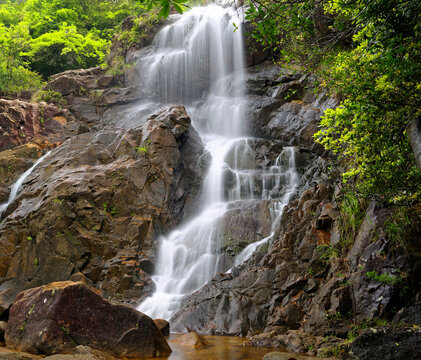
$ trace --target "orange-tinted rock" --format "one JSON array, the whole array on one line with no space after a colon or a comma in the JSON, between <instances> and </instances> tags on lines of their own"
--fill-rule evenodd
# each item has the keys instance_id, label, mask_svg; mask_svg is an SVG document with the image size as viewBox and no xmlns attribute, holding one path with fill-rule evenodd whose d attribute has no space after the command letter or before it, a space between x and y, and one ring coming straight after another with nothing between
<instances>
[{"instance_id":1,"label":"orange-tinted rock","mask_svg":"<svg viewBox=\"0 0 421 360\"><path fill-rule=\"evenodd\" d=\"M170 342L177 344L181 346L186 347L197 349L203 348L209 345L209 342L202 336L194 332L190 332L186 334L178 337Z\"/></svg>"}]
</instances>

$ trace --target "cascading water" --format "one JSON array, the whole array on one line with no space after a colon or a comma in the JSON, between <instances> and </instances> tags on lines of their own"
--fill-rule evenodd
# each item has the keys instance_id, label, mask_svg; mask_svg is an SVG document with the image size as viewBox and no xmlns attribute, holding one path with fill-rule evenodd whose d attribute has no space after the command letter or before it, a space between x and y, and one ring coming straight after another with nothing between
<instances>
[{"instance_id":1,"label":"cascading water","mask_svg":"<svg viewBox=\"0 0 421 360\"><path fill-rule=\"evenodd\" d=\"M169 319L178 308L183 297L201 287L218 272L227 271L228 267L220 250L222 236L221 224L229 209L251 199L270 200L274 221L279 218L283 208L295 190L298 183L292 147L285 149L273 166L268 169L259 168L255 160L256 155L252 145L256 140L246 136L246 114L247 104L244 94L244 68L243 38L240 30L234 31L234 23L240 23L235 11L215 5L194 8L160 31L151 47L140 53L138 63L144 95L149 101L139 105L138 109L158 106L155 104L181 103L185 105L212 159L202 190L202 211L195 217L160 240L156 268L156 273L153 277L156 287L156 292L137 308L151 317ZM244 260L256 249L246 248L247 254L239 254Z\"/></svg>"},{"instance_id":2,"label":"cascading water","mask_svg":"<svg viewBox=\"0 0 421 360\"><path fill-rule=\"evenodd\" d=\"M8 201L5 203L0 205L0 220L3 213L12 202L14 201L22 187L22 185L27 178L38 165L42 162L44 158L50 154L50 152L47 152L46 154L42 156L34 163L32 167L25 171L12 186Z\"/></svg>"}]
</instances>

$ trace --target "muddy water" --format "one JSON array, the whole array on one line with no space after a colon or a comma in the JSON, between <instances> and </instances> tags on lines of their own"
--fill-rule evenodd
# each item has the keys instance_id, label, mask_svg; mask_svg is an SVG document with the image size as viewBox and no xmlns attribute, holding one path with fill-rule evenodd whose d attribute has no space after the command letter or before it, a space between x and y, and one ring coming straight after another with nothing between
<instances>
[{"instance_id":1,"label":"muddy water","mask_svg":"<svg viewBox=\"0 0 421 360\"><path fill-rule=\"evenodd\" d=\"M246 346L242 345L247 339L235 337L213 336L204 336L210 345L203 349L193 349L185 347L170 342L183 334L171 334L171 336L167 339L173 351L171 355L167 358L158 358L148 359L151 360L261 360L265 354L274 351L280 352L279 349L262 348ZM284 352L284 360L314 360L319 358ZM0 346L0 355L7 353L12 353L16 351ZM46 356L40 355L40 360ZM20 353L22 356L26 354L31 355L26 353ZM137 360L148 360L143 358Z\"/></svg>"},{"instance_id":2,"label":"muddy water","mask_svg":"<svg viewBox=\"0 0 421 360\"><path fill-rule=\"evenodd\" d=\"M171 341L179 336L178 334L171 334L171 335L168 341L173 351L170 357L164 359L173 360L261 360L265 354L274 351L281 351L278 349L262 348L246 346L242 345L247 339L235 337L213 336L204 336L210 345L203 349L191 349L175 344ZM313 360L317 358L284 352L286 360L292 359L301 360Z\"/></svg>"}]
</instances>

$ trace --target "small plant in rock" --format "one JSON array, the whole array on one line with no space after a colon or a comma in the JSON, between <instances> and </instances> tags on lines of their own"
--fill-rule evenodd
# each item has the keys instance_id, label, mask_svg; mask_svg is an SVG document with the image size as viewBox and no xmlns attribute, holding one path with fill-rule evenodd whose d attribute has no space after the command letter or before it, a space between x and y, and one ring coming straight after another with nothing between
<instances>
[{"instance_id":1,"label":"small plant in rock","mask_svg":"<svg viewBox=\"0 0 421 360\"><path fill-rule=\"evenodd\" d=\"M336 248L330 245L322 244L324 245L317 246L316 251L319 256L319 259L328 262L333 258L338 258L339 256L339 250Z\"/></svg>"},{"instance_id":2,"label":"small plant in rock","mask_svg":"<svg viewBox=\"0 0 421 360\"><path fill-rule=\"evenodd\" d=\"M56 198L54 200L53 198L53 203L57 205L59 205L63 204L64 200Z\"/></svg>"},{"instance_id":3,"label":"small plant in rock","mask_svg":"<svg viewBox=\"0 0 421 360\"><path fill-rule=\"evenodd\" d=\"M140 154L146 154L148 152L150 143L152 142L148 139L144 144L145 145L141 146L135 148L136 152L138 152Z\"/></svg>"},{"instance_id":4,"label":"small plant in rock","mask_svg":"<svg viewBox=\"0 0 421 360\"><path fill-rule=\"evenodd\" d=\"M113 217L117 215L118 214L118 210L114 207L113 206L110 210L110 213Z\"/></svg>"},{"instance_id":5,"label":"small plant in rock","mask_svg":"<svg viewBox=\"0 0 421 360\"><path fill-rule=\"evenodd\" d=\"M400 272L398 269L398 275L396 275L388 273L384 273L380 274L376 271L370 271L366 273L366 275L370 280L389 285L393 287L396 286L406 283L406 281L408 276L406 273Z\"/></svg>"}]
</instances>

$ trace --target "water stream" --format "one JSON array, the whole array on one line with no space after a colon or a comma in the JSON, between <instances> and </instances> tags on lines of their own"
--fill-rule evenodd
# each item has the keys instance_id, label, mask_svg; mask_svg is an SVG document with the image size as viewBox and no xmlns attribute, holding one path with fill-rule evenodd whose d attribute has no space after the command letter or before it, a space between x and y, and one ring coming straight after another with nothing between
<instances>
[{"instance_id":1,"label":"water stream","mask_svg":"<svg viewBox=\"0 0 421 360\"><path fill-rule=\"evenodd\" d=\"M7 202L2 204L0 204L0 220L3 213L12 202L14 201L22 187L23 183L36 167L42 162L44 158L50 154L50 151L49 151L38 159L33 165L20 176L16 182L12 185L10 194Z\"/></svg>"},{"instance_id":2,"label":"water stream","mask_svg":"<svg viewBox=\"0 0 421 360\"><path fill-rule=\"evenodd\" d=\"M295 168L294 148L285 148L271 166L263 167L256 162L255 140L247 134L247 104L244 85L245 73L243 36L239 29L234 31L234 23L241 23L236 10L215 5L210 6L194 8L163 28L157 35L152 46L139 54L138 66L142 79L142 87L146 101L138 108L159 104L181 103L185 105L195 127L212 159L202 190L202 209L196 216L160 240L155 274L153 280L156 286L156 292L137 308L153 318L169 319L178 308L184 296L200 288L219 272L227 272L232 264L227 264L220 249L223 237L222 222L229 209L241 207L243 202L254 200L268 200L272 215L272 235L248 247L237 256L236 265L250 257L257 247L271 238L284 207L296 190L298 178Z\"/></svg>"}]
</instances>

